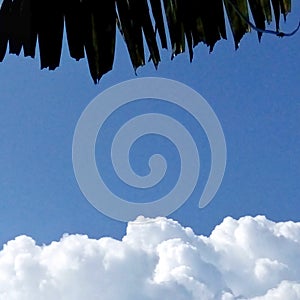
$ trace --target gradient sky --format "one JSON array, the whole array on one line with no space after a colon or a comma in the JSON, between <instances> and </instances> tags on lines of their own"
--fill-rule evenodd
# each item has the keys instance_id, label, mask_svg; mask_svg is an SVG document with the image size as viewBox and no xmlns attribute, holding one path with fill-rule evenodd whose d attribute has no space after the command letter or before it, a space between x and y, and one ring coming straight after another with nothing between
<instances>
[{"instance_id":1,"label":"gradient sky","mask_svg":"<svg viewBox=\"0 0 300 300\"><path fill-rule=\"evenodd\" d=\"M161 51L162 62L156 72L151 62L136 72L138 77L155 76L178 80L198 91L210 104L221 122L227 143L228 156L226 172L222 185L213 201L203 209L198 209L196 200L187 202L169 217L177 220L184 226L190 226L198 234L207 234L228 215L237 218L241 216L262 214L275 221L286 220L299 221L300 177L300 44L299 33L292 37L281 39L271 35L264 35L259 45L255 31L243 38L239 51L235 51L230 31L228 29L228 40L219 42L211 55L203 44L196 47L194 61L190 65L187 53L183 54L170 61L171 51ZM113 71L104 76L98 85L94 85L89 75L86 60L76 62L69 58L65 42L60 66L56 71L39 70L39 60L8 55L0 66L0 238L1 244L21 234L32 236L39 244L59 239L64 233L81 233L98 238L103 236L122 237L127 224L110 219L93 208L80 191L73 172L72 161L72 142L75 126L82 112L89 102L103 90L125 80L136 78L123 42L118 34L116 58ZM300 7L299 1L293 1L293 13L288 16L287 23L282 25L282 30L290 31L297 26ZM206 179L203 174L203 185Z\"/></svg>"}]
</instances>

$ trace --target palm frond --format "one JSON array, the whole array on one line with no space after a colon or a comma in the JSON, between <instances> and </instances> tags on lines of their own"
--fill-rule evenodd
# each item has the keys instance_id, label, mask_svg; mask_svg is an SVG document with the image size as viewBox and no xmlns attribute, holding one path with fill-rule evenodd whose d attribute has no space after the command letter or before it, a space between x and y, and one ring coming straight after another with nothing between
<instances>
[{"instance_id":1,"label":"palm frond","mask_svg":"<svg viewBox=\"0 0 300 300\"><path fill-rule=\"evenodd\" d=\"M59 66L61 56L64 26L66 30L67 40L70 56L76 60L87 57L90 72L94 82L98 82L102 76L113 68L115 51L116 27L121 32L127 47L134 70L145 64L145 46L147 46L150 58L156 68L161 60L159 48L166 48L170 44L173 57L188 50L191 62L193 58L193 48L201 42L207 45L211 52L218 40L227 38L225 23L226 15L232 32L236 50L243 36L253 28L257 30L259 41L264 32L271 32L266 29L266 23L270 24L274 15L276 32L280 36L285 35L279 32L280 16L282 15L285 21L287 15L291 10L291 0L145 0L109 0L103 1L93 0L3 0L0 11L0 62L4 59L8 48L10 53L19 55L23 47L24 56L35 57L37 40L39 48L41 68L54 69ZM250 12L254 23L250 19Z\"/></svg>"}]
</instances>

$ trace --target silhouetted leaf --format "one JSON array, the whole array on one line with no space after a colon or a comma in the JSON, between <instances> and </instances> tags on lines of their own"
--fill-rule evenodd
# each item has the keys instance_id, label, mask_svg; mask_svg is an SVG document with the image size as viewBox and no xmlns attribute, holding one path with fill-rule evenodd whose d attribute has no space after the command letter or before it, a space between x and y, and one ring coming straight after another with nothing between
<instances>
[{"instance_id":1,"label":"silhouetted leaf","mask_svg":"<svg viewBox=\"0 0 300 300\"><path fill-rule=\"evenodd\" d=\"M84 51L84 43L86 31L86 26L85 22L87 13L81 0L65 0L64 10L65 16L65 20L67 39L70 55L73 59L79 60L85 56Z\"/></svg>"},{"instance_id":2,"label":"silhouetted leaf","mask_svg":"<svg viewBox=\"0 0 300 300\"><path fill-rule=\"evenodd\" d=\"M134 13L134 6L132 5L132 1L116 0L117 6L120 28L122 34L126 43L131 60L133 66L135 70L139 67L145 64L144 50L142 32L141 24L139 24L139 20L135 20L133 17Z\"/></svg>"},{"instance_id":3,"label":"silhouetted leaf","mask_svg":"<svg viewBox=\"0 0 300 300\"><path fill-rule=\"evenodd\" d=\"M67 40L70 56L77 60L87 56L90 73L95 83L113 67L115 51L116 27L118 27L125 41L134 70L145 64L144 42L146 42L150 57L156 68L160 61L160 56L156 33L158 32L162 48L167 48L168 38L172 49L172 57L184 52L187 44L190 60L194 57L193 48L201 42L209 46L210 52L221 38L226 39L226 34L224 4L232 33L236 50L245 33L249 32L251 27L257 31L259 39L265 30L266 22L270 23L274 14L276 26L276 31L267 31L280 36L284 36L279 31L280 13L285 18L291 10L291 0L104 0L3 0L0 10L0 62L4 57L9 43L9 52L19 55L23 47L25 56L35 57L36 40L38 40L41 68L48 68L52 70L59 66L62 48L64 23L66 27ZM248 6L250 8L255 26L249 18Z\"/></svg>"},{"instance_id":4,"label":"silhouetted leaf","mask_svg":"<svg viewBox=\"0 0 300 300\"><path fill-rule=\"evenodd\" d=\"M5 56L8 42L9 38L9 31L11 18L10 17L11 12L12 2L11 0L3 0L3 2L0 11L0 61L4 61L3 60Z\"/></svg>"},{"instance_id":5,"label":"silhouetted leaf","mask_svg":"<svg viewBox=\"0 0 300 300\"><path fill-rule=\"evenodd\" d=\"M62 1L58 0L42 0L44 1L35 0L34 3L35 4L33 10L38 38L39 47L40 51L41 69L46 68L53 70L59 66L61 54L64 23L63 6Z\"/></svg>"},{"instance_id":6,"label":"silhouetted leaf","mask_svg":"<svg viewBox=\"0 0 300 300\"><path fill-rule=\"evenodd\" d=\"M249 15L248 11L247 2L246 0L224 0L224 2L228 17L235 43L235 48L237 49L241 40L245 33L249 32L250 30L249 24L240 16L234 8L234 6L236 7L247 20L249 20Z\"/></svg>"},{"instance_id":7,"label":"silhouetted leaf","mask_svg":"<svg viewBox=\"0 0 300 300\"><path fill-rule=\"evenodd\" d=\"M155 21L155 28L157 28L160 37L162 48L168 49L167 48L167 41L164 24L163 19L161 1L159 0L150 0L151 7L153 16Z\"/></svg>"},{"instance_id":8,"label":"silhouetted leaf","mask_svg":"<svg viewBox=\"0 0 300 300\"><path fill-rule=\"evenodd\" d=\"M114 3L114 0L106 0L105 7L102 2L96 0L89 0L84 3L85 19L85 27L84 44L88 60L91 75L95 83L98 82L103 75L112 69L114 58L116 28L116 15Z\"/></svg>"}]
</instances>

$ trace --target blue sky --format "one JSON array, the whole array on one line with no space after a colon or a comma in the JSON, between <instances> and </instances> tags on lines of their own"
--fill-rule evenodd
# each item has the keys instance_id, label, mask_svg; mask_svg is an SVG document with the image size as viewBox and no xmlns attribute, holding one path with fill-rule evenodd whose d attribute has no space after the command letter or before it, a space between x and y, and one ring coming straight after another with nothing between
<instances>
[{"instance_id":1,"label":"blue sky","mask_svg":"<svg viewBox=\"0 0 300 300\"><path fill-rule=\"evenodd\" d=\"M226 172L221 187L213 201L203 209L198 209L196 199L188 202L170 216L185 226L190 226L197 234L207 234L228 215L237 218L241 216L262 214L275 221L288 220L299 221L300 177L300 81L299 35L282 39L264 34L260 45L254 32L243 38L239 51L234 51L234 43L228 30L228 40L219 42L211 55L203 44L196 48L194 61L190 65L187 53L183 54L170 61L171 51L161 51L163 60L157 71L150 63L137 71L138 77L155 76L178 80L198 91L210 104L221 122L227 143L228 156ZM31 236L40 244L59 239L64 233L83 233L93 237L111 236L119 239L124 235L127 224L110 219L93 208L80 191L73 172L72 161L72 142L75 126L82 112L89 102L103 90L125 80L136 78L122 40L118 38L114 70L104 76L98 85L94 85L89 75L86 60L76 62L70 59L65 43L60 67L53 72L39 70L39 60L8 55L0 66L0 116L0 239L2 244L23 233ZM297 25L300 3L293 1L294 13L288 16L287 24L282 24L282 30L290 31Z\"/></svg>"}]
</instances>

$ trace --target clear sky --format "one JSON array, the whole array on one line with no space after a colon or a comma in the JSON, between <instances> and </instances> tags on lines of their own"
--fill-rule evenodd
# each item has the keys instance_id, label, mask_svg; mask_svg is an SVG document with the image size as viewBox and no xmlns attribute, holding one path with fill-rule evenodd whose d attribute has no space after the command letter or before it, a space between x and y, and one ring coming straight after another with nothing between
<instances>
[{"instance_id":1,"label":"clear sky","mask_svg":"<svg viewBox=\"0 0 300 300\"><path fill-rule=\"evenodd\" d=\"M264 35L259 45L255 31L248 35L242 40L239 51L235 51L230 31L228 29L228 40L219 42L211 55L203 44L196 47L194 61L190 65L187 53L181 55L170 61L171 52L165 50L161 52L162 60L157 71L150 62L136 72L138 77L155 76L178 80L198 91L211 105L222 124L227 144L228 156L226 172L222 185L213 201L203 209L197 209L197 200L187 202L170 216L185 226L190 226L198 234L207 234L227 216L237 217L262 214L275 221L288 220L299 221L300 177L300 46L299 33L292 37L280 39L275 36ZM98 85L94 85L89 75L86 60L76 62L70 59L65 43L60 67L54 71L39 70L39 60L7 55L0 67L0 239L2 244L21 234L32 236L39 244L57 240L65 233L81 233L98 238L104 236L120 238L124 235L127 224L110 219L93 208L80 191L73 172L72 159L72 142L75 126L83 110L94 97L107 88L126 80L136 78L123 42L118 35L116 57L113 71L104 76ZM289 15L286 24L282 24L282 30L291 31L299 22L300 1L293 1L293 14ZM207 177L204 167L203 185ZM204 154L204 163L210 157Z\"/></svg>"}]
</instances>

